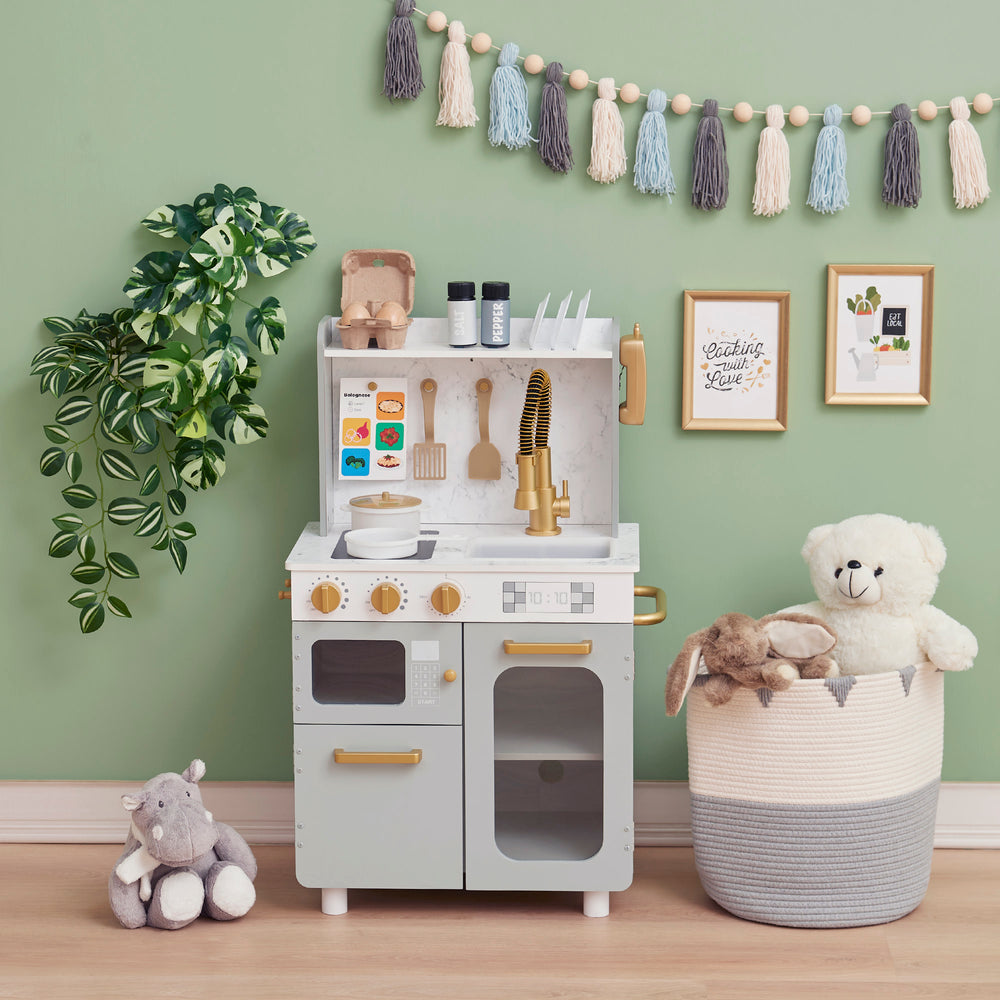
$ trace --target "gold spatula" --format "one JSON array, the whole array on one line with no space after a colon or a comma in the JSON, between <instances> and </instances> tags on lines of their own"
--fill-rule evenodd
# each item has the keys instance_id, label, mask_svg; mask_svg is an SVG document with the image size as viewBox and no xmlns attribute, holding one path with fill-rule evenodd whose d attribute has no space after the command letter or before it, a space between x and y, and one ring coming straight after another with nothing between
<instances>
[{"instance_id":1,"label":"gold spatula","mask_svg":"<svg viewBox=\"0 0 1000 1000\"><path fill-rule=\"evenodd\" d=\"M468 475L469 479L490 480L499 480L501 476L501 456L498 450L489 440L489 411L493 384L489 378L480 378L476 384L479 421L480 441L475 444L469 455L468 462Z\"/></svg>"},{"instance_id":2,"label":"gold spatula","mask_svg":"<svg viewBox=\"0 0 1000 1000\"><path fill-rule=\"evenodd\" d=\"M420 384L423 411L424 431L424 442L414 444L413 453L413 479L418 480L442 480L446 478L446 447L444 443L434 443L434 412L437 390L437 384L434 379L426 378Z\"/></svg>"}]
</instances>

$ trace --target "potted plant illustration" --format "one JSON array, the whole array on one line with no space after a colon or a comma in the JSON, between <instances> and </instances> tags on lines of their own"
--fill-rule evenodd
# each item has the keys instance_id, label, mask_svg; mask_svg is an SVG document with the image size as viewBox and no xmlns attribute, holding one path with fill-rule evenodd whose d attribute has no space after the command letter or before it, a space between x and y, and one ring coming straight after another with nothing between
<instances>
[{"instance_id":1,"label":"potted plant illustration","mask_svg":"<svg viewBox=\"0 0 1000 1000\"><path fill-rule=\"evenodd\" d=\"M881 297L874 286L869 286L863 295L859 292L852 298L848 297L846 301L848 309L855 317L857 337L859 342L869 342L874 332L875 324L875 314L881 302Z\"/></svg>"}]
</instances>

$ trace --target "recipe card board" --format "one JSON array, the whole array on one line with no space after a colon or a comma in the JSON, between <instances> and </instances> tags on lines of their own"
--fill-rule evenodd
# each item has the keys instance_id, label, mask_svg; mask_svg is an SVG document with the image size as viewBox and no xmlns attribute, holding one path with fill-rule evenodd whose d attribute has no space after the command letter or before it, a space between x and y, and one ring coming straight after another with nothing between
<instances>
[{"instance_id":1,"label":"recipe card board","mask_svg":"<svg viewBox=\"0 0 1000 1000\"><path fill-rule=\"evenodd\" d=\"M339 479L382 480L406 479L406 440L407 378L342 378L340 383L339 433L338 437L339 457L335 456Z\"/></svg>"}]
</instances>

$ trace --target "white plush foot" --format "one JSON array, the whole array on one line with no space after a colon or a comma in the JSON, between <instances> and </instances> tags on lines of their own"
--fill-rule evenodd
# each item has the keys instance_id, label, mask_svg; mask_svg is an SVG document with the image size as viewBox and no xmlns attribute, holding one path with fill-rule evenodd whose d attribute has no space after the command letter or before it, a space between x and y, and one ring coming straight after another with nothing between
<instances>
[{"instance_id":1,"label":"white plush foot","mask_svg":"<svg viewBox=\"0 0 1000 1000\"><path fill-rule=\"evenodd\" d=\"M161 913L166 920L173 923L183 923L192 921L200 915L204 902L204 885L200 877L193 872L184 871L164 877L159 884L159 905Z\"/></svg>"},{"instance_id":2,"label":"white plush foot","mask_svg":"<svg viewBox=\"0 0 1000 1000\"><path fill-rule=\"evenodd\" d=\"M227 865L215 878L212 886L211 897L215 909L221 913L223 919L234 919L245 915L254 904L256 896L253 884L243 870L235 865Z\"/></svg>"}]
</instances>

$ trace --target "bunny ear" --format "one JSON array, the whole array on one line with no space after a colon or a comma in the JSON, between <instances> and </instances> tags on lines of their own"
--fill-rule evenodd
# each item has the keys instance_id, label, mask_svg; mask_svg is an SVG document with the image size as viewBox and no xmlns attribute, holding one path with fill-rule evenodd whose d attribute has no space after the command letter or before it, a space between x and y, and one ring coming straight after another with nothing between
<instances>
[{"instance_id":1,"label":"bunny ear","mask_svg":"<svg viewBox=\"0 0 1000 1000\"><path fill-rule=\"evenodd\" d=\"M206 772L206 766L203 761L195 758L181 776L186 781L196 783L200 781Z\"/></svg>"},{"instance_id":2,"label":"bunny ear","mask_svg":"<svg viewBox=\"0 0 1000 1000\"><path fill-rule=\"evenodd\" d=\"M688 637L668 673L665 694L666 715L675 716L679 713L688 692L692 686L696 677L701 656L702 646L707 633L703 630Z\"/></svg>"},{"instance_id":3,"label":"bunny ear","mask_svg":"<svg viewBox=\"0 0 1000 1000\"><path fill-rule=\"evenodd\" d=\"M834 647L837 640L834 632L818 619L803 615L773 615L761 620L766 635L771 648L777 655L797 659L805 659L826 653Z\"/></svg>"}]
</instances>

